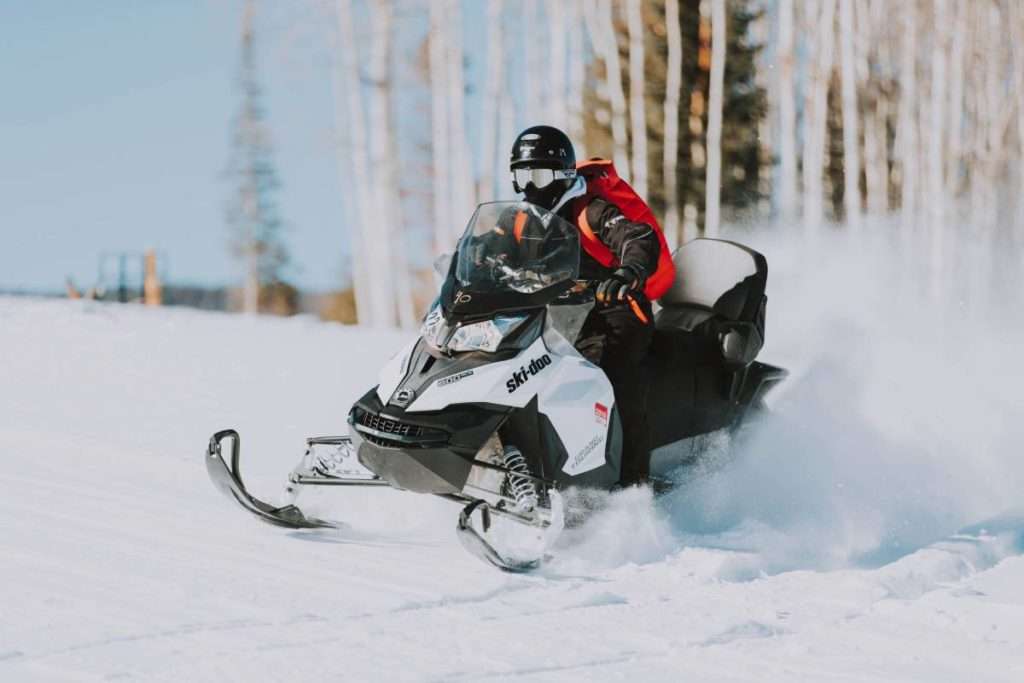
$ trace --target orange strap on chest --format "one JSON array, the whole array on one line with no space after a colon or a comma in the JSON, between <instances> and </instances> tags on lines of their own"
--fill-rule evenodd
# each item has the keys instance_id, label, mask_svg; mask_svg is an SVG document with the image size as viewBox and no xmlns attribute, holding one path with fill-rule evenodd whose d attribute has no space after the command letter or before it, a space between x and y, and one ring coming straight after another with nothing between
<instances>
[{"instance_id":1,"label":"orange strap on chest","mask_svg":"<svg viewBox=\"0 0 1024 683\"><path fill-rule=\"evenodd\" d=\"M576 200L574 210L576 214L576 223L580 233L582 248L604 267L610 267L617 264L617 259L613 252L596 236L586 216L587 198L585 197Z\"/></svg>"},{"instance_id":2,"label":"orange strap on chest","mask_svg":"<svg viewBox=\"0 0 1024 683\"><path fill-rule=\"evenodd\" d=\"M516 241L519 244L522 240L522 236L528 217L524 211L518 211L515 218L513 234Z\"/></svg>"}]
</instances>

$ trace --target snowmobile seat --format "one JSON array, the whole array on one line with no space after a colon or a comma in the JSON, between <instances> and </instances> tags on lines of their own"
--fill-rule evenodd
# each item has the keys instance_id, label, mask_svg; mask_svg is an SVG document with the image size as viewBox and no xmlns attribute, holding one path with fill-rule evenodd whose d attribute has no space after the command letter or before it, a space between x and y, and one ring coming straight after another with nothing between
<instances>
[{"instance_id":1,"label":"snowmobile seat","mask_svg":"<svg viewBox=\"0 0 1024 683\"><path fill-rule=\"evenodd\" d=\"M677 270L677 279L673 286L659 301L661 308L655 316L656 328L648 361L649 392L648 405L652 407L651 425L655 445L710 432L731 425L746 408L745 400L760 382L754 361L763 344L766 303L767 262L762 255L737 243L713 239L695 239L677 249L673 257Z\"/></svg>"},{"instance_id":2,"label":"snowmobile seat","mask_svg":"<svg viewBox=\"0 0 1024 683\"><path fill-rule=\"evenodd\" d=\"M754 360L763 345L766 301L767 262L763 255L735 242L699 237L678 248L673 256L678 276L673 286L659 301L661 308L656 317L656 328L672 336L679 333L695 335L720 346L721 359L732 367L746 366Z\"/></svg>"}]
</instances>

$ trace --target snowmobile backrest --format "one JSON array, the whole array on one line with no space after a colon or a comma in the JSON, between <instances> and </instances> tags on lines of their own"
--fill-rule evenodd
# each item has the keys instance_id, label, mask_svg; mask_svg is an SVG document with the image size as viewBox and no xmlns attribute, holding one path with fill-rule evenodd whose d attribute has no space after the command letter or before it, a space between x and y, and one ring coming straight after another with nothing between
<instances>
[{"instance_id":1,"label":"snowmobile backrest","mask_svg":"<svg viewBox=\"0 0 1024 683\"><path fill-rule=\"evenodd\" d=\"M673 254L677 275L674 285L659 301L662 307L655 320L659 329L701 334L720 346L721 354L727 362L739 366L751 363L763 345L766 301L767 262L763 255L735 242L700 237L685 244Z\"/></svg>"},{"instance_id":2,"label":"snowmobile backrest","mask_svg":"<svg viewBox=\"0 0 1024 683\"><path fill-rule=\"evenodd\" d=\"M672 287L659 301L663 308L691 307L708 311L733 321L755 322L764 297L767 275L767 260L759 253L735 242L706 238L699 238L690 241L677 249L673 256L677 274L676 280Z\"/></svg>"}]
</instances>

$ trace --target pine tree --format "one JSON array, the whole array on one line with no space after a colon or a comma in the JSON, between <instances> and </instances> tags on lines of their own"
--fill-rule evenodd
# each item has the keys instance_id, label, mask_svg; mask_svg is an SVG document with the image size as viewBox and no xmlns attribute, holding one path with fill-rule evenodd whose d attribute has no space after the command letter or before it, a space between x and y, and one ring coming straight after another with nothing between
<instances>
[{"instance_id":1,"label":"pine tree","mask_svg":"<svg viewBox=\"0 0 1024 683\"><path fill-rule=\"evenodd\" d=\"M242 103L233 123L232 145L228 174L237 186L227 208L226 218L232 233L232 251L244 264L245 274L243 310L251 314L265 309L280 313L294 313L295 290L283 281L282 272L290 259L281 235L283 227L274 197L279 185L256 65L253 22L255 9L254 0L247 0L243 16L241 69L239 79Z\"/></svg>"}]
</instances>

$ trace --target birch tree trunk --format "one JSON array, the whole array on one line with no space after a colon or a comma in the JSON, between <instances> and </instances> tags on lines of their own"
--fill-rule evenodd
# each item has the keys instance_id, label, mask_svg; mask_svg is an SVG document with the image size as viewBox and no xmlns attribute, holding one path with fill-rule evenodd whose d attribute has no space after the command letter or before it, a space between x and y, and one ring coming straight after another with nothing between
<instances>
[{"instance_id":1,"label":"birch tree trunk","mask_svg":"<svg viewBox=\"0 0 1024 683\"><path fill-rule=\"evenodd\" d=\"M460 235L476 204L474 200L475 189L468 149L467 127L465 116L465 82L464 75L461 7L458 0L447 0L448 28L448 83L447 98L450 107L449 128L450 153L453 160L453 175L451 183L453 215L452 242Z\"/></svg>"},{"instance_id":2,"label":"birch tree trunk","mask_svg":"<svg viewBox=\"0 0 1024 683\"><path fill-rule=\"evenodd\" d=\"M860 171L859 132L856 67L854 47L855 28L853 18L853 0L840 0L840 18L839 25L841 52L842 114L843 121L844 207L846 220L852 228L858 228L860 223L860 191L859 187Z\"/></svg>"},{"instance_id":3,"label":"birch tree trunk","mask_svg":"<svg viewBox=\"0 0 1024 683\"><path fill-rule=\"evenodd\" d=\"M335 73L334 84L335 110L338 117L338 128L344 136L338 157L340 181L350 209L347 217L351 230L351 255L353 267L353 285L359 324L371 326L383 326L379 313L384 310L373 285L373 274L370 267L371 251L366 237L371 224L368 202L372 202L362 90L359 75L358 49L353 27L351 0L335 0L335 11L337 26L337 49L339 58ZM343 111L346 112L345 120L341 120Z\"/></svg>"},{"instance_id":4,"label":"birch tree trunk","mask_svg":"<svg viewBox=\"0 0 1024 683\"><path fill-rule=\"evenodd\" d=\"M897 153L900 162L901 198L901 212L904 235L908 235L913 230L914 220L917 209L915 202L917 194L918 171L917 158L918 149L917 122L915 107L917 96L916 89L916 41L917 23L915 1L902 2L901 24L902 28L902 46L900 66L900 86L899 143Z\"/></svg>"},{"instance_id":5,"label":"birch tree trunk","mask_svg":"<svg viewBox=\"0 0 1024 683\"><path fill-rule=\"evenodd\" d=\"M550 57L548 61L549 85L547 94L548 102L547 116L549 124L564 130L568 128L568 111L566 81L566 55L567 47L565 38L567 34L566 25L566 4L564 0L559 2L545 4L549 16L549 30L554 39L547 41Z\"/></svg>"},{"instance_id":6,"label":"birch tree trunk","mask_svg":"<svg viewBox=\"0 0 1024 683\"><path fill-rule=\"evenodd\" d=\"M887 145L887 121L888 103L883 96L878 95L873 107L866 112L864 124L865 168L868 213L874 216L880 216L888 210L888 187L889 183Z\"/></svg>"},{"instance_id":7,"label":"birch tree trunk","mask_svg":"<svg viewBox=\"0 0 1024 683\"><path fill-rule=\"evenodd\" d=\"M629 0L627 7L627 20L629 44L630 101L629 106L631 125L631 149L632 185L642 198L647 196L647 128L646 124L644 63L645 59L643 23L640 0Z\"/></svg>"},{"instance_id":8,"label":"birch tree trunk","mask_svg":"<svg viewBox=\"0 0 1024 683\"><path fill-rule=\"evenodd\" d=\"M941 294L943 282L945 197L944 168L945 132L944 128L947 78L946 60L949 47L946 39L948 28L946 0L934 0L935 16L932 52L931 75L929 142L927 151L928 171L928 184L927 201L930 217L932 277L932 294L937 301Z\"/></svg>"},{"instance_id":9,"label":"birch tree trunk","mask_svg":"<svg viewBox=\"0 0 1024 683\"><path fill-rule=\"evenodd\" d=\"M872 216L880 216L888 211L890 175L889 171L888 120L891 109L888 92L883 87L891 66L891 54L888 31L889 21L889 8L884 0L871 0L867 6L867 11L861 11L858 26L858 42L860 53L864 58L862 79L870 85L871 104L865 109L864 124L864 170L866 183L867 211Z\"/></svg>"},{"instance_id":10,"label":"birch tree trunk","mask_svg":"<svg viewBox=\"0 0 1024 683\"><path fill-rule=\"evenodd\" d=\"M480 150L480 180L477 192L478 201L489 201L495 198L495 170L498 145L498 105L501 99L504 82L504 74L503 70L505 59L503 41L502 21L503 0L491 0L488 4L487 80L482 104Z\"/></svg>"},{"instance_id":11,"label":"birch tree trunk","mask_svg":"<svg viewBox=\"0 0 1024 683\"><path fill-rule=\"evenodd\" d=\"M807 101L808 116L804 129L803 181L804 191L804 221L805 231L810 233L820 228L824 218L823 201L823 180L825 161L825 147L827 128L827 100L833 60L835 0L823 0L819 3L806 3L810 7L816 6L821 10L811 14L812 20L812 29L815 33L813 53L816 57L816 64L811 68L812 74Z\"/></svg>"},{"instance_id":12,"label":"birch tree trunk","mask_svg":"<svg viewBox=\"0 0 1024 683\"><path fill-rule=\"evenodd\" d=\"M679 109L682 86L682 40L679 10L679 0L666 0L665 9L668 48L667 57L666 90L664 105L664 127L663 164L664 192L666 204L665 230L668 244L673 249L683 243L684 236L680 232L680 222L677 179L678 159L678 135Z\"/></svg>"},{"instance_id":13,"label":"birch tree trunk","mask_svg":"<svg viewBox=\"0 0 1024 683\"><path fill-rule=\"evenodd\" d=\"M624 174L629 169L627 151L627 132L625 120L626 106L617 41L615 36L613 24L613 6L610 0L589 0L585 6L586 23L596 51L604 63L605 71L605 88L608 94L611 108L611 126L613 141L613 161L620 174Z\"/></svg>"},{"instance_id":14,"label":"birch tree trunk","mask_svg":"<svg viewBox=\"0 0 1024 683\"><path fill-rule=\"evenodd\" d=\"M392 151L390 116L390 71L389 67L391 20L390 6L386 0L373 0L371 21L372 44L368 73L371 85L369 117L370 123L370 160L373 176L372 198L374 210L373 222L374 239L367 240L366 247L371 256L369 264L374 281L375 304L381 325L393 327L398 323L399 301L395 291L400 273L406 271L407 264L396 258L396 247L405 237L396 230L395 197L398 191L393 182L396 176ZM402 298L407 298L412 292L401 292Z\"/></svg>"},{"instance_id":15,"label":"birch tree trunk","mask_svg":"<svg viewBox=\"0 0 1024 683\"><path fill-rule=\"evenodd\" d=\"M582 4L583 0L572 0L568 26L569 78L568 104L569 132L579 159L587 158L584 142L584 85L586 78L585 51Z\"/></svg>"},{"instance_id":16,"label":"birch tree trunk","mask_svg":"<svg viewBox=\"0 0 1024 683\"><path fill-rule=\"evenodd\" d=\"M945 174L945 195L950 201L957 196L961 188L960 177L963 152L964 62L968 8L967 3L959 2L956 6L950 60L949 113L948 126L949 152L947 156ZM1018 5L1011 3L1011 8Z\"/></svg>"},{"instance_id":17,"label":"birch tree trunk","mask_svg":"<svg viewBox=\"0 0 1024 683\"><path fill-rule=\"evenodd\" d=\"M793 0L780 0L779 7L779 105L780 200L780 212L784 221L790 221L795 218L797 210L797 168L796 145L796 96L794 84L794 11Z\"/></svg>"},{"instance_id":18,"label":"birch tree trunk","mask_svg":"<svg viewBox=\"0 0 1024 683\"><path fill-rule=\"evenodd\" d=\"M519 0L522 11L522 30L521 43L523 54L521 64L526 64L521 113L527 127L539 124L539 94L544 80L537 61L537 44L541 43L537 38L536 32L537 24L537 7L536 0Z\"/></svg>"},{"instance_id":19,"label":"birch tree trunk","mask_svg":"<svg viewBox=\"0 0 1024 683\"><path fill-rule=\"evenodd\" d=\"M431 0L429 7L430 29L428 40L431 101L431 114L433 185L432 191L434 234L434 251L438 254L450 251L453 245L451 236L454 229L453 225L449 185L451 181L450 162L450 151L447 97L447 61L445 4L443 0Z\"/></svg>"},{"instance_id":20,"label":"birch tree trunk","mask_svg":"<svg viewBox=\"0 0 1024 683\"><path fill-rule=\"evenodd\" d=\"M705 237L718 237L720 228L721 144L723 110L724 76L726 53L726 21L725 0L711 0L712 51L711 56L707 141L707 164L705 214Z\"/></svg>"},{"instance_id":21,"label":"birch tree trunk","mask_svg":"<svg viewBox=\"0 0 1024 683\"><path fill-rule=\"evenodd\" d=\"M1017 153L1017 194L1014 220L1016 224L1015 242L1019 248L1022 265L1024 265L1024 47L1019 40L1011 40L1014 78L1013 90L1016 96L1015 104L1018 148ZM1024 37L1024 12L1019 4L1010 2L1009 15L1010 36ZM966 13L962 7L958 10L957 31L961 30L961 20L966 25L966 19L959 16ZM954 48L954 60L957 52Z\"/></svg>"}]
</instances>

